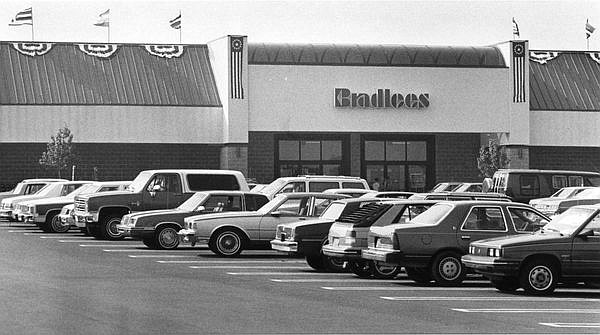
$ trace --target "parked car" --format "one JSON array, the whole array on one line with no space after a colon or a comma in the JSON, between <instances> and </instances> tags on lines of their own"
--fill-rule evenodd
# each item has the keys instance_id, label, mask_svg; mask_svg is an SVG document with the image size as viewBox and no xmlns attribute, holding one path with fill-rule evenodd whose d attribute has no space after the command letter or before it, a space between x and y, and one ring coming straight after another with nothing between
<instances>
[{"instance_id":1,"label":"parked car","mask_svg":"<svg viewBox=\"0 0 600 335\"><path fill-rule=\"evenodd\" d=\"M600 186L600 173L596 172L554 170L516 169L500 169L495 172L493 176L490 192L500 193L508 195L516 201L526 203L533 199L537 198L548 197L563 187L572 186Z\"/></svg>"},{"instance_id":2,"label":"parked car","mask_svg":"<svg viewBox=\"0 0 600 335\"><path fill-rule=\"evenodd\" d=\"M472 200L479 200L502 201L512 201L512 199L504 194L496 193L468 192L434 192L430 193L416 193L408 198L415 200L447 200L451 201Z\"/></svg>"},{"instance_id":3,"label":"parked car","mask_svg":"<svg viewBox=\"0 0 600 335\"><path fill-rule=\"evenodd\" d=\"M435 205L405 224L397 224L384 227L371 227L368 236L368 249L362 251L362 258L404 267L409 278L419 283L425 283L433 280L441 286L452 286L460 284L466 275L466 270L460 261L461 256L467 253L470 242L482 239L507 235L523 233L529 234L538 229L549 219L544 215L526 204L494 201L459 201L455 202L443 201Z\"/></svg>"},{"instance_id":4,"label":"parked car","mask_svg":"<svg viewBox=\"0 0 600 335\"><path fill-rule=\"evenodd\" d=\"M179 231L180 243L188 243L193 246L197 243L206 243L215 254L222 256L237 256L245 249L266 249L270 247L269 241L275 236L276 228L278 224L319 216L332 201L349 197L345 195L317 193L291 193L278 195L256 212L234 212L215 214L209 214L189 217L184 220L185 228Z\"/></svg>"},{"instance_id":5,"label":"parked car","mask_svg":"<svg viewBox=\"0 0 600 335\"><path fill-rule=\"evenodd\" d=\"M323 255L322 248L327 242L329 229L334 222L352 213L358 209L373 203L382 202L382 199L373 198L369 199L363 198L353 198L351 199L343 199L332 202L319 217L315 219L294 221L277 225L276 231L271 242L271 248L278 251L298 256L304 256L308 264L313 268L319 271L339 271L343 270L343 261L339 262L331 259L327 256Z\"/></svg>"},{"instance_id":6,"label":"parked car","mask_svg":"<svg viewBox=\"0 0 600 335\"><path fill-rule=\"evenodd\" d=\"M13 197L2 200L2 206L4 209L0 211L0 217L7 218L12 221L23 221L24 217L22 212L27 210L27 206L19 207L20 204L29 201L37 199L48 198L67 195L81 186L90 182L88 181L59 181L55 182L50 182L37 192L33 194Z\"/></svg>"},{"instance_id":7,"label":"parked car","mask_svg":"<svg viewBox=\"0 0 600 335\"><path fill-rule=\"evenodd\" d=\"M322 192L327 189L342 188L364 189L369 190L370 188L366 180L360 177L344 176L303 175L305 176L289 177L281 177L275 180L260 190L261 193L267 194L271 198L277 194L282 193L305 192Z\"/></svg>"},{"instance_id":8,"label":"parked car","mask_svg":"<svg viewBox=\"0 0 600 335\"><path fill-rule=\"evenodd\" d=\"M403 199L407 199L413 195L415 194L415 192L401 191L376 191L371 193L367 193L361 196L361 197L368 198L384 198Z\"/></svg>"},{"instance_id":9,"label":"parked car","mask_svg":"<svg viewBox=\"0 0 600 335\"><path fill-rule=\"evenodd\" d=\"M177 234L184 225L184 218L204 214L235 211L256 211L270 201L265 194L236 191L205 191L196 193L175 209L169 209L139 212L125 215L117 227L122 234L141 241L151 249L175 249L179 244L179 238Z\"/></svg>"},{"instance_id":10,"label":"parked car","mask_svg":"<svg viewBox=\"0 0 600 335\"><path fill-rule=\"evenodd\" d=\"M430 193L437 192L448 192L452 191L458 186L462 183L459 182L440 182L442 183L438 183L431 189Z\"/></svg>"},{"instance_id":11,"label":"parked car","mask_svg":"<svg viewBox=\"0 0 600 335\"><path fill-rule=\"evenodd\" d=\"M368 233L371 226L381 227L393 224L400 224L408 222L437 202L426 200L393 200L391 201L380 201L371 203L339 217L331 226L328 233L328 243L324 245L322 249L325 256L347 263L348 268L359 277L393 278L400 272L401 268L364 260L361 258L362 252L368 246L367 241Z\"/></svg>"},{"instance_id":12,"label":"parked car","mask_svg":"<svg viewBox=\"0 0 600 335\"><path fill-rule=\"evenodd\" d=\"M600 205L584 205L573 207L555 217L540 230L528 235L511 236L482 240L471 243L468 255L463 256L462 261L468 267L490 279L493 285L500 291L513 291L521 287L529 294L541 295L551 293L559 282L568 283L585 282L597 287L600 283Z\"/></svg>"},{"instance_id":13,"label":"parked car","mask_svg":"<svg viewBox=\"0 0 600 335\"><path fill-rule=\"evenodd\" d=\"M64 181L68 181L65 179L25 179L18 183L12 190L4 192L0 192L0 201L7 198L19 196L24 195L29 195L33 194L37 192L46 185L51 182Z\"/></svg>"},{"instance_id":14,"label":"parked car","mask_svg":"<svg viewBox=\"0 0 600 335\"><path fill-rule=\"evenodd\" d=\"M328 193L343 194L348 195L354 198L360 197L362 196L369 197L367 196L371 194L378 193L375 191L366 189L344 188L335 188L333 189L328 189L323 191L323 193Z\"/></svg>"},{"instance_id":15,"label":"parked car","mask_svg":"<svg viewBox=\"0 0 600 335\"><path fill-rule=\"evenodd\" d=\"M573 206L583 204L592 204L600 202L600 187L566 187L561 189L549 197L545 198L533 199L529 202L531 206L537 209L548 216L552 216L563 212L567 209Z\"/></svg>"},{"instance_id":16,"label":"parked car","mask_svg":"<svg viewBox=\"0 0 600 335\"><path fill-rule=\"evenodd\" d=\"M127 186L132 182L130 181L106 181L104 182L94 182L83 187L82 187L76 195L81 194L95 193L113 191L120 191L125 190ZM56 232L61 232L60 230L68 231L72 227L78 227L84 234L88 235L85 223L80 227L76 225L74 214L74 199L72 199L70 203L63 206L57 217L63 228L56 228Z\"/></svg>"},{"instance_id":17,"label":"parked car","mask_svg":"<svg viewBox=\"0 0 600 335\"><path fill-rule=\"evenodd\" d=\"M96 238L114 240L123 238L122 234L117 228L125 214L141 211L175 208L181 204L197 191L214 190L232 190L249 191L245 178L241 172L230 170L206 170L173 169L169 170L152 170L142 171L132 182L125 191L105 192L75 196L75 216L78 223L85 224L89 233Z\"/></svg>"},{"instance_id":18,"label":"parked car","mask_svg":"<svg viewBox=\"0 0 600 335\"><path fill-rule=\"evenodd\" d=\"M460 184L455 188L451 191L454 192L482 192L482 183L469 183L465 182Z\"/></svg>"}]
</instances>

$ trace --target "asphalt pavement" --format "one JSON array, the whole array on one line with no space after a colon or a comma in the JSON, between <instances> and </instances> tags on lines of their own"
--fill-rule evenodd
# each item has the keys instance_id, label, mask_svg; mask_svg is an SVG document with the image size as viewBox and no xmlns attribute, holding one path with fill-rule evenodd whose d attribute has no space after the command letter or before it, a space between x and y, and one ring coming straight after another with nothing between
<instances>
[{"instance_id":1,"label":"asphalt pavement","mask_svg":"<svg viewBox=\"0 0 600 335\"><path fill-rule=\"evenodd\" d=\"M361 279L349 273L317 273L309 267L302 258L289 257L270 250L244 252L237 258L218 258L205 247L183 248L172 251L157 251L146 248L141 242L127 239L120 241L101 241L74 231L61 234L48 234L30 225L0 222L0 308L1 334L501 334L600 333L600 290L582 286L559 287L553 295L546 297L528 297L521 291L511 294L498 292L483 278L471 275L462 287L448 288L413 283L402 274L392 280Z\"/></svg>"}]
</instances>

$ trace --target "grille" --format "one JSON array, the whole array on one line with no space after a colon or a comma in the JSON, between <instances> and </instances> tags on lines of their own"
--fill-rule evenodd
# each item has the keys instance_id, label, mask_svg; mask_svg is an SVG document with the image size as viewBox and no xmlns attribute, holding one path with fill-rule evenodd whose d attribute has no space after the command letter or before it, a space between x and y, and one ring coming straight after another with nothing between
<instances>
[{"instance_id":1,"label":"grille","mask_svg":"<svg viewBox=\"0 0 600 335\"><path fill-rule=\"evenodd\" d=\"M79 212L85 212L86 210L86 201L81 199L77 199L75 202L75 210Z\"/></svg>"}]
</instances>

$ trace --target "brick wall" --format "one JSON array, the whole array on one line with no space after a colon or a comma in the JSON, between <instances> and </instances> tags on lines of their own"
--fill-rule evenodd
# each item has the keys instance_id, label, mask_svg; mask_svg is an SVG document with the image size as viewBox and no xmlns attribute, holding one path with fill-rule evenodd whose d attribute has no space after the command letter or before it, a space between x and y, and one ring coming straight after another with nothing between
<instances>
[{"instance_id":1,"label":"brick wall","mask_svg":"<svg viewBox=\"0 0 600 335\"><path fill-rule=\"evenodd\" d=\"M274 155L275 145L274 134L270 132L250 132L248 139L248 173L247 177L254 178L260 183L270 183L274 178L275 173L274 170Z\"/></svg>"},{"instance_id":2,"label":"brick wall","mask_svg":"<svg viewBox=\"0 0 600 335\"><path fill-rule=\"evenodd\" d=\"M435 139L436 146L435 153L435 166L436 182L452 181L471 182L481 182L482 179L477 168L477 158L480 146L480 134L436 134Z\"/></svg>"},{"instance_id":3,"label":"brick wall","mask_svg":"<svg viewBox=\"0 0 600 335\"><path fill-rule=\"evenodd\" d=\"M142 170L152 169L175 168L220 169L220 145L194 144L161 144L99 143L75 143L75 149L77 157L75 179L94 179L94 167L97 168L97 180L131 180ZM0 143L0 188L12 187L24 178L58 177L56 171L42 169L38 163L41 153L46 150L46 143ZM71 174L70 170L64 171L62 177L70 179Z\"/></svg>"},{"instance_id":4,"label":"brick wall","mask_svg":"<svg viewBox=\"0 0 600 335\"><path fill-rule=\"evenodd\" d=\"M551 169L568 170L591 171L600 172L600 147L529 147L529 168L534 169Z\"/></svg>"}]
</instances>

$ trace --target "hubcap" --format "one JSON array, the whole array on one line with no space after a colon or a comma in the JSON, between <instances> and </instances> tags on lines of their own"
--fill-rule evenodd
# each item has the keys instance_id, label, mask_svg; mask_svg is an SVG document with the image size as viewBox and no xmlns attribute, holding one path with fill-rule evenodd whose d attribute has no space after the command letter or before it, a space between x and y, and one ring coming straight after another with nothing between
<instances>
[{"instance_id":1,"label":"hubcap","mask_svg":"<svg viewBox=\"0 0 600 335\"><path fill-rule=\"evenodd\" d=\"M67 224L64 225L57 216L54 216L51 222L52 228L55 232L65 232L69 229L69 225Z\"/></svg>"},{"instance_id":2,"label":"hubcap","mask_svg":"<svg viewBox=\"0 0 600 335\"><path fill-rule=\"evenodd\" d=\"M236 235L232 233L226 233L221 235L220 236L217 244L218 246L220 251L224 254L231 254L235 253L239 249L240 243L239 237Z\"/></svg>"},{"instance_id":3,"label":"hubcap","mask_svg":"<svg viewBox=\"0 0 600 335\"><path fill-rule=\"evenodd\" d=\"M454 280L460 275L461 267L460 263L456 259L452 257L447 257L441 261L438 269L441 276L446 280Z\"/></svg>"},{"instance_id":4,"label":"hubcap","mask_svg":"<svg viewBox=\"0 0 600 335\"><path fill-rule=\"evenodd\" d=\"M552 281L552 273L548 267L542 266L536 266L530 271L529 276L529 281L532 287L537 290L545 290L551 285Z\"/></svg>"},{"instance_id":5,"label":"hubcap","mask_svg":"<svg viewBox=\"0 0 600 335\"><path fill-rule=\"evenodd\" d=\"M160 233L159 238L159 242L161 246L167 248L171 248L177 245L178 243L178 238L177 233L174 229L170 228L164 228Z\"/></svg>"},{"instance_id":6,"label":"hubcap","mask_svg":"<svg viewBox=\"0 0 600 335\"><path fill-rule=\"evenodd\" d=\"M381 274L385 275L389 275L395 272L397 267L384 265L380 263L376 263L375 266L376 271Z\"/></svg>"},{"instance_id":7,"label":"hubcap","mask_svg":"<svg viewBox=\"0 0 600 335\"><path fill-rule=\"evenodd\" d=\"M107 230L108 234L112 237L120 237L121 235L116 226L120 224L120 219L116 218L117 219L111 219L107 224Z\"/></svg>"}]
</instances>

